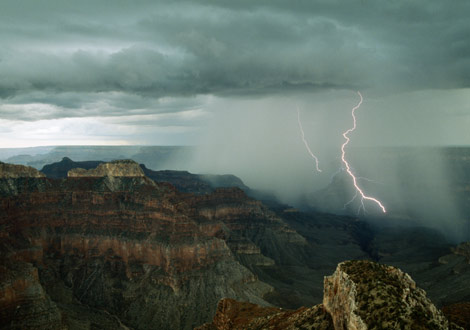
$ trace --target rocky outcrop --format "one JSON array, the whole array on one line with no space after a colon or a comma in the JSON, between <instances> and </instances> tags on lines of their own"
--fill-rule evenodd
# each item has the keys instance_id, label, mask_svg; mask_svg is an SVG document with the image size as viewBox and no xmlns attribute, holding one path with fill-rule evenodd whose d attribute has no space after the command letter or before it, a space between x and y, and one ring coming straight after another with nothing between
<instances>
[{"instance_id":1,"label":"rocky outcrop","mask_svg":"<svg viewBox=\"0 0 470 330\"><path fill-rule=\"evenodd\" d=\"M22 165L17 165L0 162L0 178L36 178L45 177L45 175L37 170L31 167Z\"/></svg>"},{"instance_id":2,"label":"rocky outcrop","mask_svg":"<svg viewBox=\"0 0 470 330\"><path fill-rule=\"evenodd\" d=\"M333 330L333 324L330 316L325 310L321 304L310 308L303 307L298 310L294 311L271 307L264 307L249 303L236 301L232 299L222 299L219 303L217 309L216 314L212 322L195 329L198 330L245 330L280 329L291 330L300 329L323 330Z\"/></svg>"},{"instance_id":3,"label":"rocky outcrop","mask_svg":"<svg viewBox=\"0 0 470 330\"><path fill-rule=\"evenodd\" d=\"M0 268L0 323L2 326L9 325L11 329L64 329L59 309L46 293L39 281L38 270L29 263L21 262L13 262L3 259Z\"/></svg>"},{"instance_id":4,"label":"rocky outcrop","mask_svg":"<svg viewBox=\"0 0 470 330\"><path fill-rule=\"evenodd\" d=\"M47 184L46 180L37 180L46 176L37 170L29 166L9 164L0 162L0 197L20 194L22 190L43 189Z\"/></svg>"},{"instance_id":5,"label":"rocky outcrop","mask_svg":"<svg viewBox=\"0 0 470 330\"><path fill-rule=\"evenodd\" d=\"M199 328L199 330L264 329L335 329L339 330L348 329L354 330L367 329L406 329L411 330L420 329L424 330L437 329L464 329L448 321L442 312L437 309L426 296L425 292L417 287L409 275L394 267L379 264L369 261L347 261L339 264L333 275L324 278L324 296L323 303L310 308L301 308L295 311L288 311L276 308L268 308L229 299L224 299L220 301L213 321Z\"/></svg>"},{"instance_id":6,"label":"rocky outcrop","mask_svg":"<svg viewBox=\"0 0 470 330\"><path fill-rule=\"evenodd\" d=\"M118 160L110 162L99 164L96 168L87 170L79 168L72 169L68 173L68 177L102 177L106 176L115 177L141 177L145 176L144 173L140 167L139 164L131 160Z\"/></svg>"},{"instance_id":7,"label":"rocky outcrop","mask_svg":"<svg viewBox=\"0 0 470 330\"><path fill-rule=\"evenodd\" d=\"M339 264L334 274L325 278L324 285L324 295L323 304L332 317L335 329L442 329L459 328L451 325L445 317L431 302L426 296L424 290L417 288L415 283L409 275L391 266L382 265L368 261L348 261Z\"/></svg>"},{"instance_id":8,"label":"rocky outcrop","mask_svg":"<svg viewBox=\"0 0 470 330\"><path fill-rule=\"evenodd\" d=\"M232 250L229 238L238 236L245 225L240 219L271 223L280 228L285 225L260 203L250 199L239 190L220 190L210 195L198 196L180 193L168 184L158 184L145 177L106 177L74 177L58 180L43 178L0 179L0 191L4 192L0 200L0 255L6 268L5 273L17 274L13 271L19 263L29 263L37 271L40 285L46 292L43 305L52 311L55 305L62 313L64 325L71 327L75 324L108 328L121 323L136 329L190 329L212 318L217 302L225 296L266 305L262 297L273 288L258 280L257 276L239 261L238 253L262 256L261 251L250 243ZM0 310L8 311L5 315L11 315L10 302L0 302ZM18 302L19 308L29 308L25 299ZM7 319L6 324L13 325L13 319ZM91 323L82 315L90 315Z\"/></svg>"}]
</instances>

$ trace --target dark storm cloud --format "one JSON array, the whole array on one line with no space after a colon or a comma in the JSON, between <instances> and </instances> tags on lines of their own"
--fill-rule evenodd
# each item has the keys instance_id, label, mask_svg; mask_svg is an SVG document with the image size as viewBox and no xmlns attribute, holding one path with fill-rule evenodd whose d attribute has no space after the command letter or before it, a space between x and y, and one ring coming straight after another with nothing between
<instances>
[{"instance_id":1,"label":"dark storm cloud","mask_svg":"<svg viewBox=\"0 0 470 330\"><path fill-rule=\"evenodd\" d=\"M83 117L100 117L133 116L155 114L167 114L176 113L193 110L199 108L203 104L203 100L197 97L179 98L149 98L134 94L121 92L76 92L50 93L42 91L16 95L7 99L8 103L0 105L0 112L3 119L30 121L45 119Z\"/></svg>"},{"instance_id":2,"label":"dark storm cloud","mask_svg":"<svg viewBox=\"0 0 470 330\"><path fill-rule=\"evenodd\" d=\"M0 94L4 104L45 104L53 106L48 111L16 112L18 119L30 119L95 115L90 104L103 116L119 116L131 111L151 112L159 110L159 98L208 94L236 96L329 88L423 89L468 87L470 83L470 4L466 0L444 1L199 1L177 2L81 1L74 4L62 1L3 1L0 7ZM0 110L1 118L11 118L15 113L12 107ZM170 111L188 110L186 106ZM101 107L94 104L101 100Z\"/></svg>"}]
</instances>

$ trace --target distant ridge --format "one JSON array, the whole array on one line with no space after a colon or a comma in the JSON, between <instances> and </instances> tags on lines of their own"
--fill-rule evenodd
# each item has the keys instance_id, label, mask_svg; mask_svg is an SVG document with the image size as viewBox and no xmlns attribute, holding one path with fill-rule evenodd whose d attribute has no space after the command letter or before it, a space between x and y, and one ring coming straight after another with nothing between
<instances>
[{"instance_id":1,"label":"distant ridge","mask_svg":"<svg viewBox=\"0 0 470 330\"><path fill-rule=\"evenodd\" d=\"M67 173L71 170L75 168L81 168L87 170L95 168L104 161L83 161L75 162L68 157L64 157L60 162L58 162L46 165L40 171L50 178L63 178L67 177Z\"/></svg>"},{"instance_id":2,"label":"distant ridge","mask_svg":"<svg viewBox=\"0 0 470 330\"><path fill-rule=\"evenodd\" d=\"M10 163L32 166L39 170L48 164L59 162L65 157L78 161L93 161L98 160L107 162L118 159L132 159L139 163L143 163L154 169L167 169L169 163L174 164L187 164L192 156L193 151L193 147L185 146L143 146L133 145L131 146L64 146L15 149L0 149L0 160Z\"/></svg>"},{"instance_id":3,"label":"distant ridge","mask_svg":"<svg viewBox=\"0 0 470 330\"><path fill-rule=\"evenodd\" d=\"M228 187L237 187L247 192L251 192L250 188L245 185L241 179L233 175L205 175L193 174L187 171L167 170L154 171L148 168L143 164L139 164L144 175L156 182L164 182L172 184L177 189L182 192L201 194L207 194L213 192L215 188ZM87 176L83 173L83 170L89 171L98 167L104 163L103 161L74 161L68 157L64 157L61 161L50 164L44 166L41 170L47 177L57 179L67 177L69 172L72 171L72 176L77 172L73 169L80 169L80 176Z\"/></svg>"}]
</instances>

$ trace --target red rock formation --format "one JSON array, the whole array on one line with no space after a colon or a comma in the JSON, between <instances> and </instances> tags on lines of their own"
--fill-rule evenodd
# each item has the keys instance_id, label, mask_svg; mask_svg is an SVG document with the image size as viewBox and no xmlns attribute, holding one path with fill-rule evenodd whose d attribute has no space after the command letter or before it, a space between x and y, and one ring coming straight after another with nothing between
<instances>
[{"instance_id":1,"label":"red rock formation","mask_svg":"<svg viewBox=\"0 0 470 330\"><path fill-rule=\"evenodd\" d=\"M176 205L172 200L175 191L164 191L157 187L147 194L148 186L143 186L135 192L96 192L86 189L95 185L99 186L103 179L89 179L85 182L78 182L75 179L61 182L51 181L53 186L45 192L33 192L0 200L0 206L4 211L0 216L0 225L7 227L14 232L30 233L29 238L34 246L44 250L52 249L62 254L78 250L86 259L92 254L104 255L107 250L113 250L113 256L118 257L127 262L132 259L147 264L161 267L167 272L184 272L190 269L198 269L223 258L230 257L231 253L224 241L214 237L221 229L221 224L216 222L199 223L192 216L197 213L196 219L204 216L205 211L197 212L190 206L182 204ZM236 209L223 209L222 214L235 214ZM248 212L245 208L238 212ZM82 234L89 230L89 235ZM197 199L190 202L197 203Z\"/></svg>"},{"instance_id":2,"label":"red rock formation","mask_svg":"<svg viewBox=\"0 0 470 330\"><path fill-rule=\"evenodd\" d=\"M195 329L198 330L259 330L266 329L287 330L304 329L327 330L333 330L333 324L330 316L324 309L322 305L319 305L309 308L304 307L294 311L271 307L264 307L249 303L236 301L232 299L224 299L219 302L216 313L212 323L209 323Z\"/></svg>"},{"instance_id":3,"label":"red rock formation","mask_svg":"<svg viewBox=\"0 0 470 330\"><path fill-rule=\"evenodd\" d=\"M272 288L261 282L247 269L238 263L226 240L233 235L231 228L238 228L238 219L256 217L279 223L260 203L250 200L240 189L219 190L212 195L198 196L181 194L168 184L157 184L145 177L106 177L74 177L58 180L42 178L0 179L0 190L4 196L0 199L1 257L12 263L30 262L39 269L40 280L54 301L63 302L58 306L66 310L73 310L84 304L120 315L123 322L138 328L189 328L210 318L218 300L224 296L249 300L263 304L262 296ZM6 299L0 306L10 314L9 303ZM259 248L254 247L252 253L260 254ZM197 310L201 306L208 306L203 310ZM173 310L171 318L167 310Z\"/></svg>"}]
</instances>

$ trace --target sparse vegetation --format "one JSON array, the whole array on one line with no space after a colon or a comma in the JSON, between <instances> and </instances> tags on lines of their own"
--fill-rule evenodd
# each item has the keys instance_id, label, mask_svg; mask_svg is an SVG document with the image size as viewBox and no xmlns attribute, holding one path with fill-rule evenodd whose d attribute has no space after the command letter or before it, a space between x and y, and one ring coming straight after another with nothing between
<instances>
[{"instance_id":1,"label":"sparse vegetation","mask_svg":"<svg viewBox=\"0 0 470 330\"><path fill-rule=\"evenodd\" d=\"M393 267L363 260L364 261L349 261L342 263L341 268L356 285L356 302L358 303L356 312L367 325L371 329L442 329L442 325L440 321L446 322L442 315L437 315L439 311L428 308L432 304L426 296L424 291L416 287L415 282L406 274Z\"/></svg>"}]
</instances>

